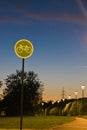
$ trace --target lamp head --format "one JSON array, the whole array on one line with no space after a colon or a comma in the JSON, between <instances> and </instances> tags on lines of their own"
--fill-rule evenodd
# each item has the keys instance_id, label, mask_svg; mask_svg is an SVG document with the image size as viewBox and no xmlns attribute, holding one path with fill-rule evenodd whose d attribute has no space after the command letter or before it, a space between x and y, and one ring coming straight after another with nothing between
<instances>
[{"instance_id":1,"label":"lamp head","mask_svg":"<svg viewBox=\"0 0 87 130\"><path fill-rule=\"evenodd\" d=\"M85 86L81 86L81 89L84 90L85 88Z\"/></svg>"},{"instance_id":2,"label":"lamp head","mask_svg":"<svg viewBox=\"0 0 87 130\"><path fill-rule=\"evenodd\" d=\"M77 91L73 92L76 94L74 95L78 95L78 92Z\"/></svg>"}]
</instances>

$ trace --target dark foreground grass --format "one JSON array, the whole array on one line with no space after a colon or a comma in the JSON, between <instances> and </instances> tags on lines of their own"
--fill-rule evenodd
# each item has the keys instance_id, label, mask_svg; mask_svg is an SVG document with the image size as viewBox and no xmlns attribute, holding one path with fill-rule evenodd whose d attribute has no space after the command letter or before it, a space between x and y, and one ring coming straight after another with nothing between
<instances>
[{"instance_id":1,"label":"dark foreground grass","mask_svg":"<svg viewBox=\"0 0 87 130\"><path fill-rule=\"evenodd\" d=\"M67 117L60 116L62 117L56 116L39 116L35 117L23 117L23 128L27 128L28 130L28 128L37 129L42 129L55 127L55 126L63 124L74 120L76 118L72 117L69 117L65 116ZM18 128L16 129L20 128L20 118L18 117L0 117L0 128L5 129L3 128L9 129L11 129Z\"/></svg>"}]
</instances>

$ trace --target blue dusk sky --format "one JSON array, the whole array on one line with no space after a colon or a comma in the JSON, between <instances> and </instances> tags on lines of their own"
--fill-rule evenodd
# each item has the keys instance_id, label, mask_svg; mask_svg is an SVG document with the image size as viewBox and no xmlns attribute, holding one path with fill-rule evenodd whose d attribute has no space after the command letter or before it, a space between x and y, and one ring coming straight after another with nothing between
<instances>
[{"instance_id":1,"label":"blue dusk sky","mask_svg":"<svg viewBox=\"0 0 87 130\"><path fill-rule=\"evenodd\" d=\"M44 89L43 100L58 100L62 98L62 90L64 86L65 91L65 95L66 99L70 94L74 98L74 91L78 91L78 97L81 97L81 85L85 85L85 96L87 96L87 88L86 90L87 84L87 0L2 0L0 3L0 80L4 80L8 75L16 72L16 70L21 70L21 65L22 59L18 58L15 54L14 50L14 46L17 41L21 39L26 39L31 41L34 47L34 51L33 55L29 58L25 60L25 71L29 71L33 70L37 74L44 85Z\"/></svg>"}]
</instances>

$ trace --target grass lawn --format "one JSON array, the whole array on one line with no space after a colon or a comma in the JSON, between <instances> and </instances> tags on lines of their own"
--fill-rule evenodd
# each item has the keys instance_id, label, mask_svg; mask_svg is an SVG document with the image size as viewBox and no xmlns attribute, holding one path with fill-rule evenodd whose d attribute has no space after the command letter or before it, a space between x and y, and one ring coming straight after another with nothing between
<instances>
[{"instance_id":1,"label":"grass lawn","mask_svg":"<svg viewBox=\"0 0 87 130\"><path fill-rule=\"evenodd\" d=\"M51 128L55 126L69 122L74 120L75 118L74 117L70 117L66 116L67 117L60 116L62 117L56 116L37 116L35 117L23 117L23 128L26 128L39 129ZM16 129L20 128L20 118L18 117L0 117L0 129L4 128L9 129L11 129L18 128Z\"/></svg>"}]
</instances>

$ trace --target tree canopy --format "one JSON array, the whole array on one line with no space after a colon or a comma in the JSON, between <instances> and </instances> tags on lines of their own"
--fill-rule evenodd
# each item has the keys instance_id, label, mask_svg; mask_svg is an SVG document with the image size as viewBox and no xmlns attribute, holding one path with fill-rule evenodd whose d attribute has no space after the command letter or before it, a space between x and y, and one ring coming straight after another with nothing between
<instances>
[{"instance_id":1,"label":"tree canopy","mask_svg":"<svg viewBox=\"0 0 87 130\"><path fill-rule=\"evenodd\" d=\"M24 88L23 93L24 91L23 96L23 113L26 115L30 115L34 114L35 111L34 110L38 103L40 103L42 99L43 85L41 81L39 79L38 75L33 72L34 71L30 71L28 72L24 72L24 86L23 86ZM21 89L21 78L22 72L17 70L16 73L8 75L5 81L6 81L6 88L4 90L4 94L3 105L2 105L5 110L6 114L9 115L16 116L14 115L19 115L20 113L20 105Z\"/></svg>"}]
</instances>

